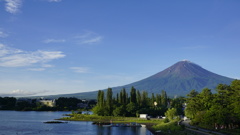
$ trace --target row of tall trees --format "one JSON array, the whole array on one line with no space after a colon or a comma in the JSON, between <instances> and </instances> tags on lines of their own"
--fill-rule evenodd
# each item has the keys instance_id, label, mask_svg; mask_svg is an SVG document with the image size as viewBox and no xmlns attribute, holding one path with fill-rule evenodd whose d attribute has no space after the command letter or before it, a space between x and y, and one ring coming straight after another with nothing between
<instances>
[{"instance_id":1,"label":"row of tall trees","mask_svg":"<svg viewBox=\"0 0 240 135\"><path fill-rule=\"evenodd\" d=\"M187 96L188 96L187 101L187 106L185 110L185 115L188 117L192 119L192 123L195 124L205 127L211 127L217 129L231 129L235 128L240 127L240 80L235 80L229 85L223 84L219 84L217 87L217 93L213 94L210 89L205 88L199 93L194 90L191 91Z\"/></svg>"},{"instance_id":2,"label":"row of tall trees","mask_svg":"<svg viewBox=\"0 0 240 135\"><path fill-rule=\"evenodd\" d=\"M179 114L183 114L182 108L182 104L185 100L183 98L179 98L171 99L167 97L167 95L166 91L162 90L160 94L156 94L152 93L151 95L148 95L148 92L144 91L141 92L133 87L132 87L129 94L125 91L124 87L120 92L115 95L117 96L113 96L112 90L113 89L109 88L108 89L105 97L104 92L105 91L100 90L98 91L97 104L93 109L93 112L98 115L103 116L137 116L140 114L144 113L148 114L152 116L163 116L167 109L171 107L173 107L177 109Z\"/></svg>"}]
</instances>

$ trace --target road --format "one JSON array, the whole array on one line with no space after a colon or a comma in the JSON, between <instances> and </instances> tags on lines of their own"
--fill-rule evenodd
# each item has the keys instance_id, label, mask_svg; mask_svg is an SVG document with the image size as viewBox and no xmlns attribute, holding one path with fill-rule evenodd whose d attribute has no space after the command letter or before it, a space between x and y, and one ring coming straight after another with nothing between
<instances>
[{"instance_id":1,"label":"road","mask_svg":"<svg viewBox=\"0 0 240 135\"><path fill-rule=\"evenodd\" d=\"M215 131L204 129L198 127L192 126L188 123L190 123L190 120L184 120L186 121L182 121L181 124L184 125L185 125L186 130L190 130L190 131L203 135L225 135L227 134L220 133Z\"/></svg>"}]
</instances>

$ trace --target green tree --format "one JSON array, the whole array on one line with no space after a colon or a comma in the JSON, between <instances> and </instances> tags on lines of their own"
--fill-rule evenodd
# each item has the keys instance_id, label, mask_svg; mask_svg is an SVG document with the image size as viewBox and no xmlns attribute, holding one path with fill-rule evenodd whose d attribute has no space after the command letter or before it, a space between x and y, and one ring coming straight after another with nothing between
<instances>
[{"instance_id":1,"label":"green tree","mask_svg":"<svg viewBox=\"0 0 240 135\"><path fill-rule=\"evenodd\" d=\"M107 91L106 104L106 108L108 113L106 114L109 116L113 115L112 114L113 108L112 93L112 89L110 88L109 87Z\"/></svg>"},{"instance_id":2,"label":"green tree","mask_svg":"<svg viewBox=\"0 0 240 135\"><path fill-rule=\"evenodd\" d=\"M142 99L142 106L147 107L149 106L149 103L148 92L144 91L142 91L142 97L141 95Z\"/></svg>"},{"instance_id":3,"label":"green tree","mask_svg":"<svg viewBox=\"0 0 240 135\"><path fill-rule=\"evenodd\" d=\"M120 101L119 94L117 92L116 98L116 102L119 103L120 103Z\"/></svg>"},{"instance_id":4,"label":"green tree","mask_svg":"<svg viewBox=\"0 0 240 135\"><path fill-rule=\"evenodd\" d=\"M101 92L103 91L99 90L98 92L97 101L97 105L99 105L100 107L101 101Z\"/></svg>"},{"instance_id":5,"label":"green tree","mask_svg":"<svg viewBox=\"0 0 240 135\"><path fill-rule=\"evenodd\" d=\"M154 105L155 101L157 103L153 92L151 98L151 103L153 107L155 107L155 103Z\"/></svg>"},{"instance_id":6,"label":"green tree","mask_svg":"<svg viewBox=\"0 0 240 135\"><path fill-rule=\"evenodd\" d=\"M194 90L191 90L189 94L187 96L191 98L196 97L198 94L198 92Z\"/></svg>"},{"instance_id":7,"label":"green tree","mask_svg":"<svg viewBox=\"0 0 240 135\"><path fill-rule=\"evenodd\" d=\"M210 106L211 108L212 103L212 99L213 97L210 89L206 88L202 90L202 92L197 95L199 99L200 105L201 103L201 108L199 110L203 111L204 110L209 110Z\"/></svg>"},{"instance_id":8,"label":"green tree","mask_svg":"<svg viewBox=\"0 0 240 135\"><path fill-rule=\"evenodd\" d=\"M139 90L137 90L137 104L140 108L142 105L142 103L141 94Z\"/></svg>"},{"instance_id":9,"label":"green tree","mask_svg":"<svg viewBox=\"0 0 240 135\"><path fill-rule=\"evenodd\" d=\"M97 105L92 109L93 113L99 115L99 116L103 116L107 114L109 112L106 112L105 102L104 95L104 91L99 90L98 92Z\"/></svg>"},{"instance_id":10,"label":"green tree","mask_svg":"<svg viewBox=\"0 0 240 135\"><path fill-rule=\"evenodd\" d=\"M198 94L196 91L191 91L186 100L187 102L187 107L185 110L185 115L191 118L192 118L192 120L193 124L197 124L206 128L212 127L217 129L221 128L225 128L231 129L235 127L239 127L240 125L240 93L239 95L240 87L240 82L239 80L235 80L229 85L223 84L219 84L217 87L217 92L216 94L212 94L210 89L206 88L202 90L202 92Z\"/></svg>"},{"instance_id":11,"label":"green tree","mask_svg":"<svg viewBox=\"0 0 240 135\"><path fill-rule=\"evenodd\" d=\"M156 101L158 106L161 106L161 95L160 94L156 94Z\"/></svg>"},{"instance_id":12,"label":"green tree","mask_svg":"<svg viewBox=\"0 0 240 135\"><path fill-rule=\"evenodd\" d=\"M197 96L198 94L199 93L194 90L193 90L187 95L188 97L186 100L187 106L184 111L185 111L185 115L189 118L195 119L194 118L195 116L199 110L200 107L198 106L201 106L201 102L200 104L199 99Z\"/></svg>"},{"instance_id":13,"label":"green tree","mask_svg":"<svg viewBox=\"0 0 240 135\"><path fill-rule=\"evenodd\" d=\"M185 102L185 98L183 97L180 97L172 99L171 105L172 107L177 109L177 114L182 115L184 115L183 109L183 105Z\"/></svg>"},{"instance_id":14,"label":"green tree","mask_svg":"<svg viewBox=\"0 0 240 135\"><path fill-rule=\"evenodd\" d=\"M131 89L130 96L130 102L135 103L137 103L136 96L136 90L133 86Z\"/></svg>"},{"instance_id":15,"label":"green tree","mask_svg":"<svg viewBox=\"0 0 240 135\"><path fill-rule=\"evenodd\" d=\"M1 109L4 110L14 110L15 108L16 102L16 98L12 97L3 97L5 98L0 98L0 106L2 106Z\"/></svg>"},{"instance_id":16,"label":"green tree","mask_svg":"<svg viewBox=\"0 0 240 135\"><path fill-rule=\"evenodd\" d=\"M234 80L230 86L233 91L233 93L230 100L231 100L231 105L233 108L233 112L235 119L238 119L236 120L240 121L240 80Z\"/></svg>"},{"instance_id":17,"label":"green tree","mask_svg":"<svg viewBox=\"0 0 240 135\"><path fill-rule=\"evenodd\" d=\"M99 101L97 105L100 107L104 107L105 105L104 95L104 91L101 91L100 89L99 94L100 92L99 97L98 101Z\"/></svg>"},{"instance_id":18,"label":"green tree","mask_svg":"<svg viewBox=\"0 0 240 135\"><path fill-rule=\"evenodd\" d=\"M77 98L72 97L66 98L68 97L59 97L56 101L56 106L61 110L73 110L77 109L77 104L82 102L83 101Z\"/></svg>"},{"instance_id":19,"label":"green tree","mask_svg":"<svg viewBox=\"0 0 240 135\"><path fill-rule=\"evenodd\" d=\"M172 120L178 116L177 113L177 109L175 108L171 108L170 110L170 107L167 111L166 113L165 111L165 116L170 120Z\"/></svg>"},{"instance_id":20,"label":"green tree","mask_svg":"<svg viewBox=\"0 0 240 135\"><path fill-rule=\"evenodd\" d=\"M116 116L126 116L126 106L125 108L122 104L120 107L116 107L113 111L113 115Z\"/></svg>"},{"instance_id":21,"label":"green tree","mask_svg":"<svg viewBox=\"0 0 240 135\"><path fill-rule=\"evenodd\" d=\"M128 116L132 116L135 117L137 112L137 107L135 103L131 102L128 104L127 103L126 110L128 112Z\"/></svg>"},{"instance_id":22,"label":"green tree","mask_svg":"<svg viewBox=\"0 0 240 135\"><path fill-rule=\"evenodd\" d=\"M161 105L166 108L168 103L167 98L168 100L167 95L166 91L162 90L161 97Z\"/></svg>"},{"instance_id":23,"label":"green tree","mask_svg":"<svg viewBox=\"0 0 240 135\"><path fill-rule=\"evenodd\" d=\"M119 100L120 104L123 104L124 103L123 98L123 90L121 90L120 93Z\"/></svg>"},{"instance_id":24,"label":"green tree","mask_svg":"<svg viewBox=\"0 0 240 135\"><path fill-rule=\"evenodd\" d=\"M96 106L94 107L93 107L92 111L93 113L98 115L101 116L106 116L106 109L104 107Z\"/></svg>"},{"instance_id":25,"label":"green tree","mask_svg":"<svg viewBox=\"0 0 240 135\"><path fill-rule=\"evenodd\" d=\"M120 93L120 98L121 104L126 105L127 103L127 98L128 98L125 88L123 88Z\"/></svg>"}]
</instances>

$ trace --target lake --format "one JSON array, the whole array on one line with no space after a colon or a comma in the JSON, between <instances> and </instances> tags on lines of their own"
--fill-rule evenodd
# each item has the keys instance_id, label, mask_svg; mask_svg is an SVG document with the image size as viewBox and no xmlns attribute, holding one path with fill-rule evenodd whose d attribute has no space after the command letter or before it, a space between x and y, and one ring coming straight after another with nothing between
<instances>
[{"instance_id":1,"label":"lake","mask_svg":"<svg viewBox=\"0 0 240 135\"><path fill-rule=\"evenodd\" d=\"M0 111L0 135L149 135L152 133L143 127L103 127L95 125L92 125L92 122L72 121L67 122L69 123L55 124L45 124L42 122L51 121L55 119L63 117L62 115L72 113L70 112L46 112L26 111Z\"/></svg>"}]
</instances>

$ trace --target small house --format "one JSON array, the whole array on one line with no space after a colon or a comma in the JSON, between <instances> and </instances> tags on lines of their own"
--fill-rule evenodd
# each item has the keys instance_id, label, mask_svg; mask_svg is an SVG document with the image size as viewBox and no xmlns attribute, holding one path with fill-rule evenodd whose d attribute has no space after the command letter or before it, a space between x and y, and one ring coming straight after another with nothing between
<instances>
[{"instance_id":1,"label":"small house","mask_svg":"<svg viewBox=\"0 0 240 135\"><path fill-rule=\"evenodd\" d=\"M148 114L140 114L140 118L144 118L147 119L148 118Z\"/></svg>"}]
</instances>

